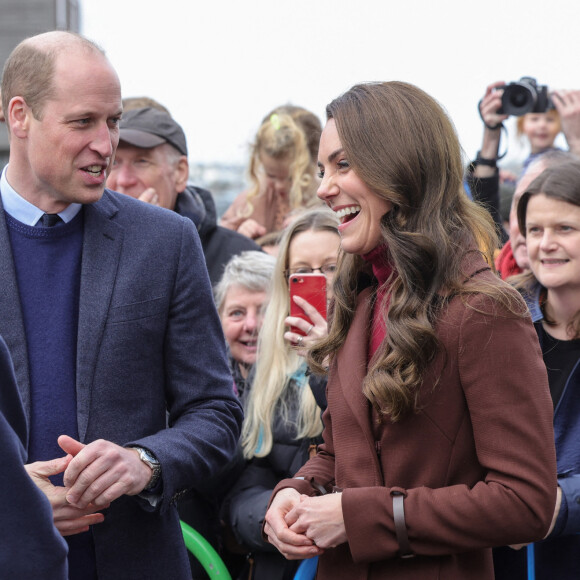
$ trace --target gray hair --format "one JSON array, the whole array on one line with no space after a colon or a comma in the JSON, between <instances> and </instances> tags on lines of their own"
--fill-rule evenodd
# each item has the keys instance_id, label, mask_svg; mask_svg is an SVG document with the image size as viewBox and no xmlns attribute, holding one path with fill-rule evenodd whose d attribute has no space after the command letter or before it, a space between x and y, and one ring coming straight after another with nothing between
<instances>
[{"instance_id":1,"label":"gray hair","mask_svg":"<svg viewBox=\"0 0 580 580\"><path fill-rule=\"evenodd\" d=\"M214 296L218 312L221 312L225 298L229 290L234 286L240 286L252 292L267 292L270 286L276 260L273 256L261 251L245 251L238 255L233 256L226 266L220 280L216 285L214 289Z\"/></svg>"},{"instance_id":2,"label":"gray hair","mask_svg":"<svg viewBox=\"0 0 580 580\"><path fill-rule=\"evenodd\" d=\"M539 165L543 165L545 169L552 167L556 167L574 161L578 161L578 156L571 152L557 149L552 150L540 154L530 163L524 173L520 178L527 173L531 171Z\"/></svg>"}]
</instances>

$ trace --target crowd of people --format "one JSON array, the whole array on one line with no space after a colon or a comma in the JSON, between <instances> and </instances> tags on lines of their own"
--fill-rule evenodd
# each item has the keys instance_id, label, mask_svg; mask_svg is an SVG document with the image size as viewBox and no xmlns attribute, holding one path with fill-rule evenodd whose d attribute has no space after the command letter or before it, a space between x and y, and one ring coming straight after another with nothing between
<instances>
[{"instance_id":1,"label":"crowd of people","mask_svg":"<svg viewBox=\"0 0 580 580\"><path fill-rule=\"evenodd\" d=\"M122 99L120 80L101 48L81 35L54 31L26 39L11 52L2 75L0 116L9 131L10 158L0 177L0 339L0 439L5 460L0 576L23 579L119 580L152 578L207 579L203 565L185 549L179 520L191 525L219 552L234 580L292 580L303 560L315 559L316 579L475 579L576 578L580 559L580 91L552 90L545 110L518 114L518 129L529 142L530 154L517 177L499 168L506 83L490 83L477 107L484 126L481 149L466 169L454 126L442 107L421 89L401 81L357 84L327 105L325 125L306 108L285 104L263 117L251 148L248 167L249 186L220 217L210 191L190 183L186 134L170 111L151 97ZM508 219L500 214L500 185L516 179ZM562 130L570 150L553 146ZM314 282L318 299L299 290Z\"/></svg>"}]
</instances>

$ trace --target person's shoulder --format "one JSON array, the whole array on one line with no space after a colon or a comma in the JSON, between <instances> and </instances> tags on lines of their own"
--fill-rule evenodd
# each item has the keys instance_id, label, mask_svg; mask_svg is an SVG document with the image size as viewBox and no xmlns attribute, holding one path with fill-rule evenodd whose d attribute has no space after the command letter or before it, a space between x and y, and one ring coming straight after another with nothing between
<instances>
[{"instance_id":1,"label":"person's shoulder","mask_svg":"<svg viewBox=\"0 0 580 580\"><path fill-rule=\"evenodd\" d=\"M103 196L100 201L95 204L98 209L110 214L117 220L127 224L133 223L137 225L142 224L144 219L146 224L153 223L159 223L160 226L170 226L173 224L191 222L173 211L155 206L109 189L105 189Z\"/></svg>"},{"instance_id":2,"label":"person's shoulder","mask_svg":"<svg viewBox=\"0 0 580 580\"><path fill-rule=\"evenodd\" d=\"M253 240L246 236L235 231L218 225L213 234L215 238L220 240L220 243L224 243L228 245L228 247L232 247L239 253L250 250L257 251L262 251L262 248Z\"/></svg>"},{"instance_id":3,"label":"person's shoulder","mask_svg":"<svg viewBox=\"0 0 580 580\"><path fill-rule=\"evenodd\" d=\"M479 253L469 257L465 263L470 266L465 270L466 274L463 283L463 291L457 293L448 301L449 305L447 315L452 318L463 318L467 315L467 319L474 316L520 318L528 316L528 308L520 293L509 284L501 279L498 275Z\"/></svg>"}]
</instances>

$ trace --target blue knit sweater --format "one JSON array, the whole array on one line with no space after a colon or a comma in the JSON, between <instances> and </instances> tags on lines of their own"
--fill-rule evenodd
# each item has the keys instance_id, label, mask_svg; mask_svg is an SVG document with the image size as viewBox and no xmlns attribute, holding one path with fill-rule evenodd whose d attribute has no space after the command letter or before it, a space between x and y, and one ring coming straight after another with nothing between
<instances>
[{"instance_id":1,"label":"blue knit sweater","mask_svg":"<svg viewBox=\"0 0 580 580\"><path fill-rule=\"evenodd\" d=\"M71 222L50 228L26 226L8 215L6 217L15 265L28 350L31 391L31 406L29 448L29 461L46 460L64 455L57 443L58 436L64 433L78 439L76 415L76 341L77 335L83 222L81 211Z\"/></svg>"},{"instance_id":2,"label":"blue knit sweater","mask_svg":"<svg viewBox=\"0 0 580 580\"><path fill-rule=\"evenodd\" d=\"M70 222L49 228L28 226L6 214L6 218L14 260L27 343L31 391L31 405L28 461L48 460L65 455L57 443L58 436L64 433L78 440L76 393L76 354L83 231L83 211ZM69 547L69 578L87 580L96 577L95 560L92 533L66 537ZM55 485L62 485L62 474L50 478Z\"/></svg>"}]
</instances>

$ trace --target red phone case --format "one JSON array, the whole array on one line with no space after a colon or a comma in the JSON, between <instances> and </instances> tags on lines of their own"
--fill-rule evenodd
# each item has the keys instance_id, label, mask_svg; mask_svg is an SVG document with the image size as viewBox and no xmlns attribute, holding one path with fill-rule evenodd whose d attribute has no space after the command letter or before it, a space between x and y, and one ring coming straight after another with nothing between
<instances>
[{"instance_id":1,"label":"red phone case","mask_svg":"<svg viewBox=\"0 0 580 580\"><path fill-rule=\"evenodd\" d=\"M308 273L306 274L291 274L289 277L290 299L290 315L294 317L299 317L311 324L313 324L303 310L293 301L293 296L297 295L305 299L311 305L326 319L326 278L323 274L315 273ZM291 331L303 336L306 334L297 327L292 326Z\"/></svg>"}]
</instances>

